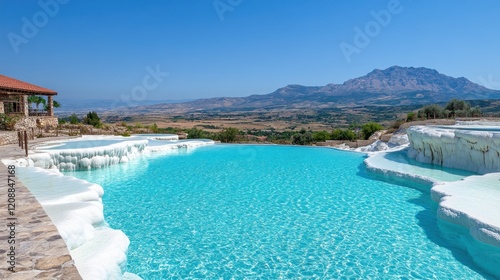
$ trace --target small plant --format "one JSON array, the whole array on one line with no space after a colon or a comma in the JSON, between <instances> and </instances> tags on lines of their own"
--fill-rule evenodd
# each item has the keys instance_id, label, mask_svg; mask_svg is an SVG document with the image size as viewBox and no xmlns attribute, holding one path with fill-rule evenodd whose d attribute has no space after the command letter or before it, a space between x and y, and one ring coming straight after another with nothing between
<instances>
[{"instance_id":1,"label":"small plant","mask_svg":"<svg viewBox=\"0 0 500 280\"><path fill-rule=\"evenodd\" d=\"M152 123L154 124L150 125L150 127L149 127L153 133L158 133L159 129L156 123Z\"/></svg>"},{"instance_id":2,"label":"small plant","mask_svg":"<svg viewBox=\"0 0 500 280\"><path fill-rule=\"evenodd\" d=\"M80 122L78 117L77 115L73 113L74 114L70 115L68 119L69 119L70 124L78 124Z\"/></svg>"},{"instance_id":3,"label":"small plant","mask_svg":"<svg viewBox=\"0 0 500 280\"><path fill-rule=\"evenodd\" d=\"M18 119L18 117L12 117L5 114L0 114L0 129L5 130L14 130L15 124L17 123Z\"/></svg>"},{"instance_id":4,"label":"small plant","mask_svg":"<svg viewBox=\"0 0 500 280\"><path fill-rule=\"evenodd\" d=\"M372 122L370 122L363 125L361 130L364 138L366 140L368 140L370 136L374 134L375 132L383 129L383 128L380 124Z\"/></svg>"},{"instance_id":5,"label":"small plant","mask_svg":"<svg viewBox=\"0 0 500 280\"><path fill-rule=\"evenodd\" d=\"M100 119L96 112L94 111L91 112L90 111L84 119L84 123L87 124L91 125L97 128L102 128L102 124Z\"/></svg>"},{"instance_id":6,"label":"small plant","mask_svg":"<svg viewBox=\"0 0 500 280\"><path fill-rule=\"evenodd\" d=\"M407 114L406 121L408 122L415 121L417 116L416 116L415 112L411 112Z\"/></svg>"}]
</instances>

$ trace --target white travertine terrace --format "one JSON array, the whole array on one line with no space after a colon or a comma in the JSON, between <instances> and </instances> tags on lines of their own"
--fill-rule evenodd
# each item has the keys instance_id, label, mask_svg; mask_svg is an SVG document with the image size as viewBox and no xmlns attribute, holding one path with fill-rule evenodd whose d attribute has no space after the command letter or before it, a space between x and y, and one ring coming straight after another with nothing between
<instances>
[{"instance_id":1,"label":"white travertine terrace","mask_svg":"<svg viewBox=\"0 0 500 280\"><path fill-rule=\"evenodd\" d=\"M176 135L145 135L127 138L104 136L96 136L56 143L37 149L41 152L30 155L29 160L12 161L8 164L16 164L19 168L18 176L25 185L40 203L47 214L54 223L67 246L78 270L83 279L142 279L136 275L125 272L126 260L126 254L129 244L129 238L121 231L110 228L104 220L102 197L104 192L101 186L79 179L64 175L57 170L83 170L108 166L113 164L124 163L144 154L173 151L185 148L192 148L215 143L208 140L191 140L179 141Z\"/></svg>"},{"instance_id":2,"label":"white travertine terrace","mask_svg":"<svg viewBox=\"0 0 500 280\"><path fill-rule=\"evenodd\" d=\"M478 126L472 127L461 126L453 127L414 126L409 128L407 131L410 142L410 148L408 152L409 157L414 158L418 161L442 166L452 168L461 169L483 174L494 172L500 172L500 129L489 131L482 129L480 131ZM470 130L474 128L479 130Z\"/></svg>"},{"instance_id":3,"label":"white travertine terrace","mask_svg":"<svg viewBox=\"0 0 500 280\"><path fill-rule=\"evenodd\" d=\"M126 254L129 244L129 240L122 231L110 228L104 221L102 199L103 190L101 186L89 182L64 175L55 170L47 170L36 167L19 167L18 175L21 180L40 203L47 214L56 226L61 236L65 241L77 268L83 279L121 279L126 265Z\"/></svg>"},{"instance_id":4,"label":"white travertine terrace","mask_svg":"<svg viewBox=\"0 0 500 280\"><path fill-rule=\"evenodd\" d=\"M466 228L469 236L459 237L456 233L452 234L455 242L469 253L475 263L496 277L500 277L498 269L500 265L500 126L492 126L492 122L486 126L476 123L467 123L467 125L440 127L426 126L410 127L407 131L411 143L407 153L409 158L413 158L420 162L451 168L466 170L485 175L463 176L443 170L423 167L391 160L387 153L372 153L365 161L367 168L376 173L397 177L414 182L420 183L419 189L430 193L433 200L439 204L437 215L439 219Z\"/></svg>"},{"instance_id":5,"label":"white travertine terrace","mask_svg":"<svg viewBox=\"0 0 500 280\"><path fill-rule=\"evenodd\" d=\"M88 136L83 138L57 143L53 143L49 146L39 147L35 150L36 153L30 155L30 160L33 161L34 166L48 169L71 170L86 170L100 168L116 164L127 162L139 156L145 152L162 152L184 148L193 148L201 146L215 144L210 140L183 140L179 141L177 135L139 135L130 137L108 136Z\"/></svg>"}]
</instances>

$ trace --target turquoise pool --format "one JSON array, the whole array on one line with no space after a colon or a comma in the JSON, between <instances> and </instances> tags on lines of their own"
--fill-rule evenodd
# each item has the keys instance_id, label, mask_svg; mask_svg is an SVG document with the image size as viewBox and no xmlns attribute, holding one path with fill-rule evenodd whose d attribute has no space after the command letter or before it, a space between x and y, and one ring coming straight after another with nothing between
<instances>
[{"instance_id":1,"label":"turquoise pool","mask_svg":"<svg viewBox=\"0 0 500 280\"><path fill-rule=\"evenodd\" d=\"M488 276L475 266L469 256L442 237L435 212L437 207L428 196L414 189L371 179L364 167L362 154L313 147L216 145L198 148L189 153L146 156L127 163L90 171L65 172L70 175L100 184L105 188L105 194L103 198L105 217L111 227L122 230L131 240L128 256L128 270L146 279L189 278L254 278L265 279L290 278L415 279L482 279Z\"/></svg>"}]
</instances>

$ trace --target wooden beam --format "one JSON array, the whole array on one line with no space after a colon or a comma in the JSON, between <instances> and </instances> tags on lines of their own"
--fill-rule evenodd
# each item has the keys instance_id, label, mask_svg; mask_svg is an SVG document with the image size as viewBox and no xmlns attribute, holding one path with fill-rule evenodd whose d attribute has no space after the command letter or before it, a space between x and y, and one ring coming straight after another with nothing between
<instances>
[{"instance_id":1,"label":"wooden beam","mask_svg":"<svg viewBox=\"0 0 500 280\"><path fill-rule=\"evenodd\" d=\"M25 147L26 157L28 157L28 141L27 132L25 129L24 133Z\"/></svg>"},{"instance_id":2,"label":"wooden beam","mask_svg":"<svg viewBox=\"0 0 500 280\"><path fill-rule=\"evenodd\" d=\"M20 140L21 146L20 144L21 149L24 149L24 141L22 132L18 132L21 134L19 134L20 136Z\"/></svg>"}]
</instances>

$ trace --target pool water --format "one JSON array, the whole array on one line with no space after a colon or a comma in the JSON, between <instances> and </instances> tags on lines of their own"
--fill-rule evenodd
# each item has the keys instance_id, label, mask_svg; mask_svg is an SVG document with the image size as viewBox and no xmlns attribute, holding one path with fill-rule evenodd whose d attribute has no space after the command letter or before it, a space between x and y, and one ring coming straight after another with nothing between
<instances>
[{"instance_id":1,"label":"pool water","mask_svg":"<svg viewBox=\"0 0 500 280\"><path fill-rule=\"evenodd\" d=\"M130 239L127 269L145 279L190 278L257 278L261 279L292 278L342 278L365 279L371 278L470 279L482 279L487 276L475 266L468 255L441 237L436 215L436 205L429 196L414 189L371 179L363 166L363 155L326 148L279 146L218 145L198 148L188 153L181 151L177 154L146 156L128 163L90 171L67 172L67 174L100 184L106 189L103 199L106 220L113 228L122 230Z\"/></svg>"},{"instance_id":2,"label":"pool water","mask_svg":"<svg viewBox=\"0 0 500 280\"><path fill-rule=\"evenodd\" d=\"M92 148L111 145L123 142L125 140L113 139L100 139L98 140L79 140L67 141L58 143L54 142L53 145L47 146L38 147L37 149L42 150L60 150L81 149Z\"/></svg>"}]
</instances>

